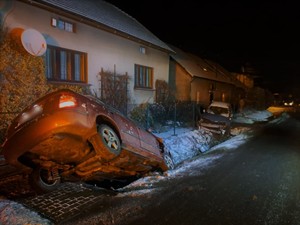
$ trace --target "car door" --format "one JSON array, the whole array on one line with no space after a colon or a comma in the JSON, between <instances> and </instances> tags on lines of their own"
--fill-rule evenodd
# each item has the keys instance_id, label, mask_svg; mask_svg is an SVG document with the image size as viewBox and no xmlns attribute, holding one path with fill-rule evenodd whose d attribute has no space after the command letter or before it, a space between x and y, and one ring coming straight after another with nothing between
<instances>
[{"instance_id":1,"label":"car door","mask_svg":"<svg viewBox=\"0 0 300 225\"><path fill-rule=\"evenodd\" d=\"M133 148L137 150L141 148L140 134L139 133L138 128L133 121L132 121L125 117L115 114L114 117L114 119L116 123L119 127L121 134L122 142L128 146L126 147L130 147Z\"/></svg>"},{"instance_id":2,"label":"car door","mask_svg":"<svg viewBox=\"0 0 300 225\"><path fill-rule=\"evenodd\" d=\"M147 157L151 156L155 156L160 157L161 155L157 140L156 139L151 133L143 129L140 129L138 130L139 132L141 144L142 150L143 148L144 153Z\"/></svg>"}]
</instances>

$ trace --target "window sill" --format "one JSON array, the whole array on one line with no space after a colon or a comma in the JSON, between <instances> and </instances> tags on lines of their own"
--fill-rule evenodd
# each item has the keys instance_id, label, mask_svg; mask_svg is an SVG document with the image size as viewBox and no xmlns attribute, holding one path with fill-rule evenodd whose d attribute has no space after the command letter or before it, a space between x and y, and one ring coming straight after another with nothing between
<instances>
[{"instance_id":1,"label":"window sill","mask_svg":"<svg viewBox=\"0 0 300 225\"><path fill-rule=\"evenodd\" d=\"M69 85L84 86L91 86L91 85L86 83L80 82L64 81L58 81L48 80L47 83L55 85Z\"/></svg>"},{"instance_id":2,"label":"window sill","mask_svg":"<svg viewBox=\"0 0 300 225\"><path fill-rule=\"evenodd\" d=\"M146 88L138 87L134 87L134 90L149 91L155 91L155 89L151 88Z\"/></svg>"}]
</instances>

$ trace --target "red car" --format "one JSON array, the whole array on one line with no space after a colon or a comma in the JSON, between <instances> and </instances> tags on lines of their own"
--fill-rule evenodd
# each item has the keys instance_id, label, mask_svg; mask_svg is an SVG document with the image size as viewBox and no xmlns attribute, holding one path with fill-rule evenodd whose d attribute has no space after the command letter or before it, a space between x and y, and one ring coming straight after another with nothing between
<instances>
[{"instance_id":1,"label":"red car","mask_svg":"<svg viewBox=\"0 0 300 225\"><path fill-rule=\"evenodd\" d=\"M174 167L171 155L164 147L162 140L151 133L139 127L131 120L94 97L81 95L72 91L64 89L46 95L28 107L14 119L7 132L3 146L3 154L7 162L29 175L30 182L37 191L43 192L55 189L59 183L70 178L77 180L90 181L112 180L127 177L138 177L152 171L165 171Z\"/></svg>"}]
</instances>

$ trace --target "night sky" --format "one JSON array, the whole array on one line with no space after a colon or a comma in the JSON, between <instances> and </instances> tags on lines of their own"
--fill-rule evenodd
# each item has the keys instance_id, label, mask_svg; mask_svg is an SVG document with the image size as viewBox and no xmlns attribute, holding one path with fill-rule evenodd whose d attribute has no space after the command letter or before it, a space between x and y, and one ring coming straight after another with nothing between
<instances>
[{"instance_id":1,"label":"night sky","mask_svg":"<svg viewBox=\"0 0 300 225\"><path fill-rule=\"evenodd\" d=\"M167 44L169 43L189 52L204 58L210 59L215 61L231 72L240 72L242 65L248 64L255 69L257 76L255 76L258 85L273 92L286 92L284 93L299 91L300 77L300 10L295 1L265 1L261 0L243 1L209 0L205 1L187 0L183 1L157 0L146 1L120 0L107 0L136 19L160 39Z\"/></svg>"}]
</instances>

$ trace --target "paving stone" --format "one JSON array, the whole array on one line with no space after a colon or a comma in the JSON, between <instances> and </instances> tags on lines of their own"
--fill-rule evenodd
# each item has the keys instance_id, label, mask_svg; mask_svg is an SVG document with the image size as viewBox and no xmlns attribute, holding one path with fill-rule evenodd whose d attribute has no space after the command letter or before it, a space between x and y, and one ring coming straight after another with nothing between
<instances>
[{"instance_id":1,"label":"paving stone","mask_svg":"<svg viewBox=\"0 0 300 225\"><path fill-rule=\"evenodd\" d=\"M60 188L52 192L40 195L37 195L31 188L28 182L28 177L21 174L11 174L13 173L5 174L0 172L0 196L21 203L26 207L38 213L51 221L55 224L62 224L66 221L76 216L80 216L80 214L85 214L93 207L97 207L107 201L107 197L115 195L115 192L111 191L84 183L63 183ZM4 162L0 169L6 170L6 166Z\"/></svg>"},{"instance_id":2,"label":"paving stone","mask_svg":"<svg viewBox=\"0 0 300 225\"><path fill-rule=\"evenodd\" d=\"M95 187L85 184L69 183L65 183L58 189L52 192L45 194L37 196L33 196L22 200L19 202L27 207L39 213L55 223L60 223L73 217L81 214L87 212L87 210L95 205L100 203L103 199L110 195L115 195L115 193L111 191Z\"/></svg>"}]
</instances>

